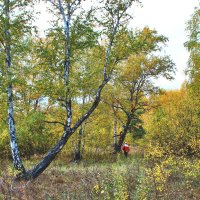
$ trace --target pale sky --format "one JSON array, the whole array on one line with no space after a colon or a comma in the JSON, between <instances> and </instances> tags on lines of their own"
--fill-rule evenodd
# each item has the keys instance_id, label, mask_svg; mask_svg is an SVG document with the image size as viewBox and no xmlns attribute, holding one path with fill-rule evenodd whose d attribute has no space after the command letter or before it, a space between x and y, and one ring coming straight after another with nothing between
<instances>
[{"instance_id":1,"label":"pale sky","mask_svg":"<svg viewBox=\"0 0 200 200\"><path fill-rule=\"evenodd\" d=\"M186 50L183 45L187 40L187 34L185 30L186 26L186 22L190 19L190 17L194 10L194 7L198 5L199 0L140 0L143 4L142 8L136 7L134 14L134 19L131 24L131 26L141 28L146 25L157 30L159 34L163 34L164 36L168 37L169 41L167 44L166 53L169 54L176 65L177 70L175 80L169 82L163 79L159 79L157 83L160 87L167 89L179 89L181 85L186 78L184 74L184 70L186 67L189 54Z\"/></svg>"},{"instance_id":2,"label":"pale sky","mask_svg":"<svg viewBox=\"0 0 200 200\"><path fill-rule=\"evenodd\" d=\"M161 78L156 83L161 87L167 89L179 89L181 85L186 78L184 74L184 70L186 67L189 54L186 50L183 45L187 40L187 34L185 30L186 26L186 22L190 19L190 17L194 10L194 7L198 5L199 0L141 0L143 7L136 7L134 13L134 17L130 25L134 28L142 28L145 26L149 26L149 28L156 29L159 34L163 34L164 36L168 37L169 41L167 44L168 47L165 48L167 54L171 56L172 59L176 65L177 71L175 76L175 80L171 81L167 81ZM45 7L44 3L37 6L37 10L41 11L41 16L39 20L40 28L41 30L45 30L48 26L47 22L49 17L45 11Z\"/></svg>"}]
</instances>

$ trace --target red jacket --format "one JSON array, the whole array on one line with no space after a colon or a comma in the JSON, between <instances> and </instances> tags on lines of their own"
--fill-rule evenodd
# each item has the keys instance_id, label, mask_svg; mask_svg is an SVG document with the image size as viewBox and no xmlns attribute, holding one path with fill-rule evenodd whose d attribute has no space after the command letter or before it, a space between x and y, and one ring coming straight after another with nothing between
<instances>
[{"instance_id":1,"label":"red jacket","mask_svg":"<svg viewBox=\"0 0 200 200\"><path fill-rule=\"evenodd\" d=\"M128 151L130 150L128 144L125 144L122 146L122 150L126 152L130 152Z\"/></svg>"}]
</instances>

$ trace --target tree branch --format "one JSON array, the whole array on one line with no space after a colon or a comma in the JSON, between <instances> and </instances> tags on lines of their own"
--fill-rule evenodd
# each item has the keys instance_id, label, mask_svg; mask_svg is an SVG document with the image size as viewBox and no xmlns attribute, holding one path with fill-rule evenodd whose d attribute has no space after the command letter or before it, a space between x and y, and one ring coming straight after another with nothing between
<instances>
[{"instance_id":1,"label":"tree branch","mask_svg":"<svg viewBox=\"0 0 200 200\"><path fill-rule=\"evenodd\" d=\"M77 1L75 0L74 3L74 7L71 11L70 14L73 14L76 9L77 9L81 2L81 0L78 0L77 5L75 2Z\"/></svg>"},{"instance_id":2,"label":"tree branch","mask_svg":"<svg viewBox=\"0 0 200 200\"><path fill-rule=\"evenodd\" d=\"M117 113L115 109L114 105L112 105L113 112L114 114L121 123L123 127L124 126L124 122L122 120L118 115L117 117Z\"/></svg>"},{"instance_id":3,"label":"tree branch","mask_svg":"<svg viewBox=\"0 0 200 200\"><path fill-rule=\"evenodd\" d=\"M83 115L82 116L76 123L72 129L72 132L76 132L75 131L82 123L84 121L88 118L98 105L100 101L100 97L101 93L102 90L109 80L110 79L105 79L107 80L103 80L102 84L99 87L96 93L96 96L94 101L92 105L87 112Z\"/></svg>"},{"instance_id":4,"label":"tree branch","mask_svg":"<svg viewBox=\"0 0 200 200\"><path fill-rule=\"evenodd\" d=\"M53 0L49 0L49 2L57 8L59 9L59 6L56 4L55 4Z\"/></svg>"},{"instance_id":5,"label":"tree branch","mask_svg":"<svg viewBox=\"0 0 200 200\"><path fill-rule=\"evenodd\" d=\"M44 120L45 123L54 124L62 124L60 125L65 126L65 124L61 122L55 121L48 121Z\"/></svg>"}]
</instances>

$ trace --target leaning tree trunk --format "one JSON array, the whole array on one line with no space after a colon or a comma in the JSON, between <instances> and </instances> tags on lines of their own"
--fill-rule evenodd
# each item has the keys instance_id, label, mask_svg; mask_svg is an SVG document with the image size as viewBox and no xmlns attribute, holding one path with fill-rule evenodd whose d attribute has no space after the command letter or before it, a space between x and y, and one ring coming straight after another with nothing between
<instances>
[{"instance_id":1,"label":"leaning tree trunk","mask_svg":"<svg viewBox=\"0 0 200 200\"><path fill-rule=\"evenodd\" d=\"M7 89L8 101L7 99L8 107L8 124L10 136L10 143L14 167L18 170L23 174L25 174L25 169L23 165L21 160L20 155L18 148L16 136L16 131L14 119L14 113L13 96L12 77L11 57L11 42L10 23L10 1L8 0L6 0L5 4L5 8L4 11L6 20L5 37L5 46L6 60L7 74L7 78L8 84Z\"/></svg>"},{"instance_id":2,"label":"leaning tree trunk","mask_svg":"<svg viewBox=\"0 0 200 200\"><path fill-rule=\"evenodd\" d=\"M64 72L64 83L66 87L66 91L65 104L67 117L63 135L56 145L52 148L36 166L32 170L27 171L25 175L19 176L19 180L21 178L33 179L39 176L49 165L53 161L56 156L62 149L70 137L87 118L91 115L98 105L100 101L101 92L104 87L110 79L110 74L106 71L109 64L109 58L114 39L118 28L120 24L120 20L126 15L126 11L132 4L134 0L130 0L130 2L124 7L119 4L119 8L117 11L114 6L115 12L108 11L110 15L116 14L116 20L111 21L113 22L109 39L110 41L106 50L106 56L104 64L103 76L103 80L101 84L97 89L96 96L91 106L87 112L78 120L71 129L72 113L71 104L70 91L69 84L68 86L70 75L70 54L69 35L69 31L70 19L72 14L79 4L80 4L81 0L77 0L77 5L73 4L76 3L76 0L72 1L67 1L67 8L68 12L66 16L63 5L62 4L62 0L57 0L57 6L56 6L59 10L63 18L64 24L65 42L65 49ZM55 5L55 0L54 2L50 1ZM72 4L76 6L72 8Z\"/></svg>"},{"instance_id":3,"label":"leaning tree trunk","mask_svg":"<svg viewBox=\"0 0 200 200\"><path fill-rule=\"evenodd\" d=\"M37 178L51 163L59 152L61 151L66 143L70 137L78 128L92 113L96 108L98 105L100 101L100 98L101 92L104 87L109 80L104 80L102 84L99 87L97 91L95 100L90 108L87 113L82 116L77 122L74 126L75 127L71 128L66 125L65 128L64 132L61 138L58 142L44 157L34 168L28 171L24 174L20 174L17 176L17 180L24 179L29 180Z\"/></svg>"},{"instance_id":4,"label":"leaning tree trunk","mask_svg":"<svg viewBox=\"0 0 200 200\"><path fill-rule=\"evenodd\" d=\"M78 128L92 113L96 108L100 102L100 98L101 92L105 85L106 85L110 78L108 76L107 78L107 73L105 70L107 66L108 61L108 55L110 54L110 50L113 42L113 39L110 43L107 49L106 53L106 57L104 65L104 78L102 83L99 87L96 93L96 96L92 105L88 111L77 121L73 128L71 128L72 114L71 102L70 93L70 89L68 86L70 79L70 54L69 35L70 21L72 12L71 9L71 4L70 2L66 3L68 4L67 10L68 14L66 15L63 8L62 1L58 0L58 7L63 18L64 25L65 41L65 51L64 72L64 84L66 88L65 106L66 110L66 122L63 135L56 145L51 149L49 151L44 157L33 169L29 170L26 174L20 175L17 177L20 179L34 179L40 175L50 164L54 159L58 153L62 150L64 146L70 137ZM119 22L118 21L116 25L114 28L113 37L116 33L116 30L119 24Z\"/></svg>"},{"instance_id":5,"label":"leaning tree trunk","mask_svg":"<svg viewBox=\"0 0 200 200\"><path fill-rule=\"evenodd\" d=\"M62 149L68 140L71 135L73 134L72 130L68 128L68 129L65 130L63 135L60 140L46 155L34 168L28 171L27 171L25 176L21 175L17 178L30 179L28 180L33 179L39 176L49 165L54 159L56 156Z\"/></svg>"}]
</instances>

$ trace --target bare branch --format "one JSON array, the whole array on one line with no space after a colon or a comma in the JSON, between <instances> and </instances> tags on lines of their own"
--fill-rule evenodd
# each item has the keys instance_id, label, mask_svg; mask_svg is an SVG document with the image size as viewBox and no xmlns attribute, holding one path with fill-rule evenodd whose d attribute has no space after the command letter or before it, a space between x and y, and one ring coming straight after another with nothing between
<instances>
[{"instance_id":1,"label":"bare branch","mask_svg":"<svg viewBox=\"0 0 200 200\"><path fill-rule=\"evenodd\" d=\"M114 114L117 119L121 122L122 126L124 126L125 125L121 118L118 116L116 111L114 105L110 106L112 107L113 111Z\"/></svg>"},{"instance_id":2,"label":"bare branch","mask_svg":"<svg viewBox=\"0 0 200 200\"><path fill-rule=\"evenodd\" d=\"M60 124L64 126L65 126L65 124L61 122L55 121L48 121L44 120L45 123L54 124Z\"/></svg>"},{"instance_id":3,"label":"bare branch","mask_svg":"<svg viewBox=\"0 0 200 200\"><path fill-rule=\"evenodd\" d=\"M53 0L49 0L50 3L54 6L59 9L59 7Z\"/></svg>"},{"instance_id":4,"label":"bare branch","mask_svg":"<svg viewBox=\"0 0 200 200\"><path fill-rule=\"evenodd\" d=\"M3 48L5 49L5 45L3 41L0 39L0 42Z\"/></svg>"},{"instance_id":5,"label":"bare branch","mask_svg":"<svg viewBox=\"0 0 200 200\"><path fill-rule=\"evenodd\" d=\"M109 77L111 77L107 75L107 69L108 61L112 45L113 45L114 37L116 35L118 27L119 27L120 19L118 19L115 26L113 28L111 38L108 46L106 50L106 56L104 64L104 70L103 72L104 76L104 80L105 80Z\"/></svg>"},{"instance_id":6,"label":"bare branch","mask_svg":"<svg viewBox=\"0 0 200 200\"><path fill-rule=\"evenodd\" d=\"M74 2L74 9L73 7L70 13L71 14L73 14L76 9L77 11L77 9L81 2L81 0L78 0L77 4L76 1L76 0Z\"/></svg>"}]
</instances>

